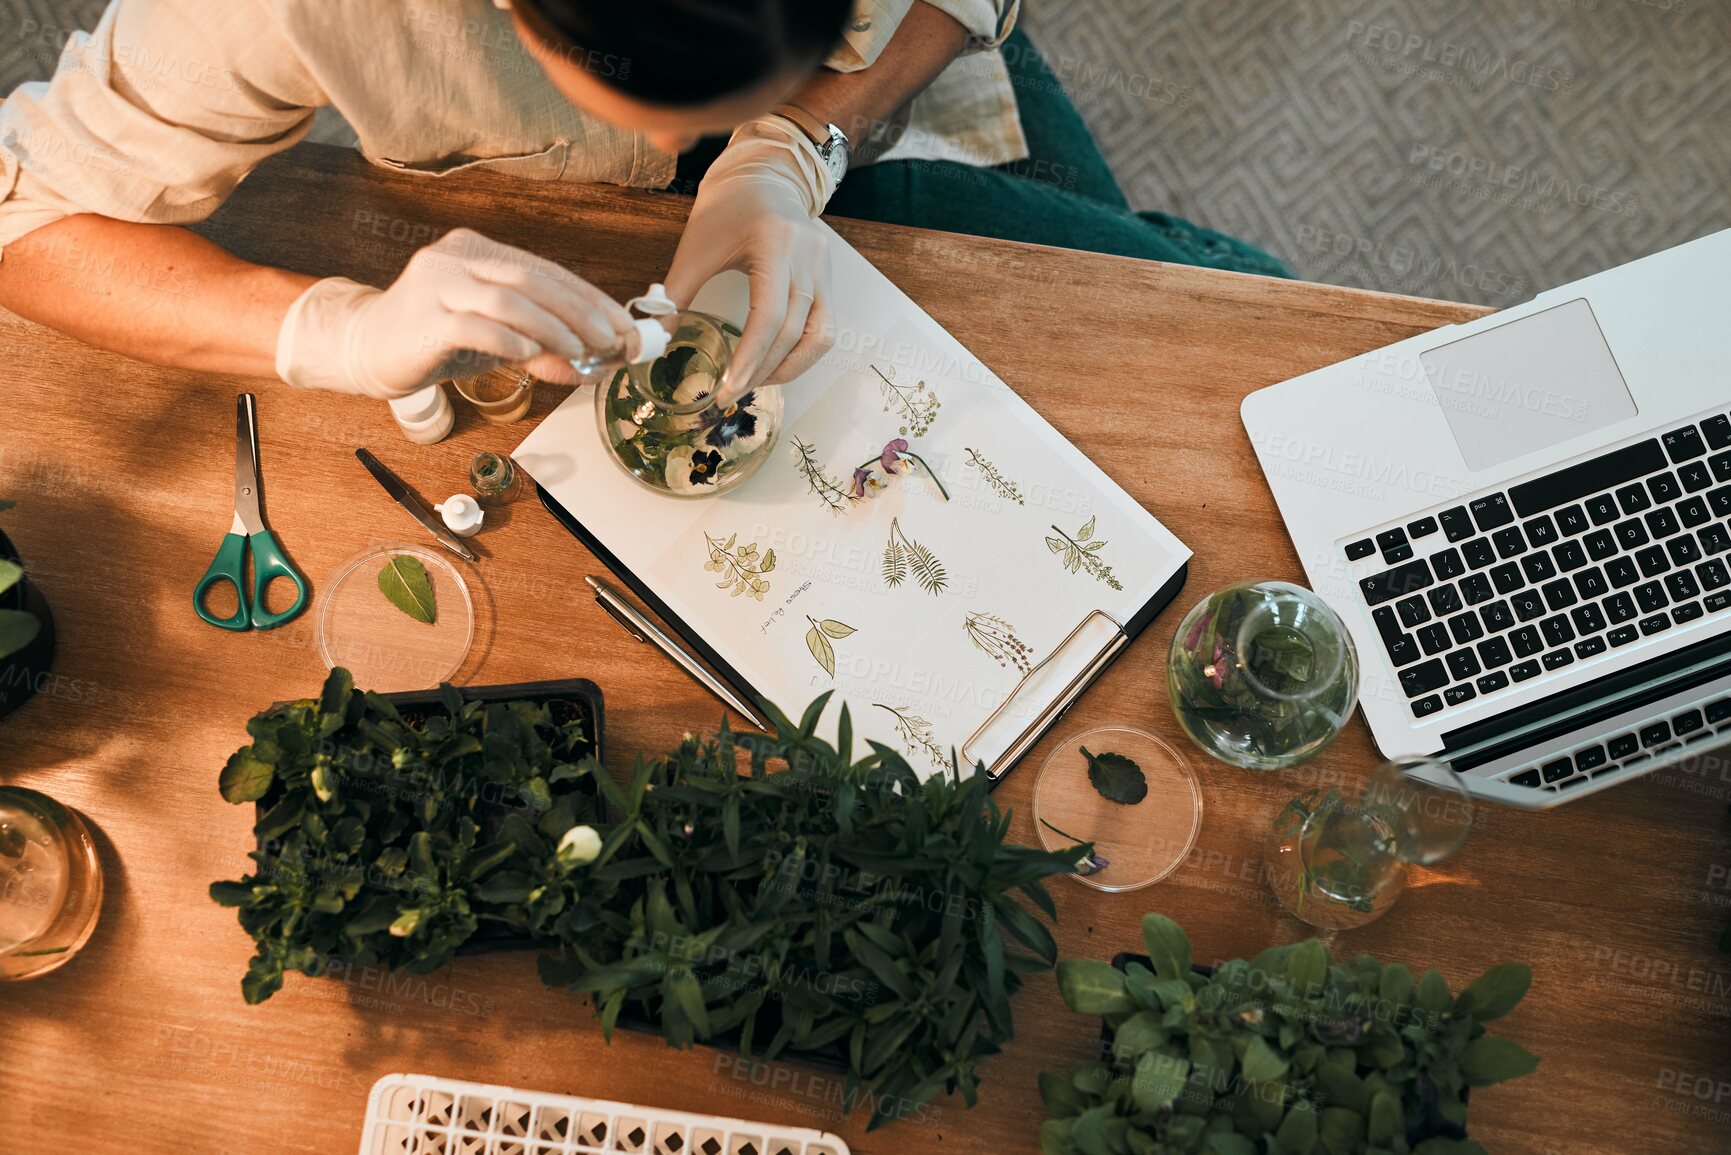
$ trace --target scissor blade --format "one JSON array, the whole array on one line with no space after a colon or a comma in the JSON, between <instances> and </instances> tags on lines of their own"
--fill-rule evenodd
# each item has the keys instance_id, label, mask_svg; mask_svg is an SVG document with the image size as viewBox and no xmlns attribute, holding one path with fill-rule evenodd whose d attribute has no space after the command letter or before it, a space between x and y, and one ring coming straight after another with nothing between
<instances>
[{"instance_id":1,"label":"scissor blade","mask_svg":"<svg viewBox=\"0 0 1731 1155\"><path fill-rule=\"evenodd\" d=\"M460 539L446 529L438 517L422 503L394 473L364 448L357 448L356 456L391 497L406 510L443 545L466 560L474 562L477 558Z\"/></svg>"},{"instance_id":2,"label":"scissor blade","mask_svg":"<svg viewBox=\"0 0 1731 1155\"><path fill-rule=\"evenodd\" d=\"M264 525L259 502L259 473L255 397L249 393L241 393L237 399L236 455L236 472L234 506L236 531L252 535L263 531Z\"/></svg>"}]
</instances>

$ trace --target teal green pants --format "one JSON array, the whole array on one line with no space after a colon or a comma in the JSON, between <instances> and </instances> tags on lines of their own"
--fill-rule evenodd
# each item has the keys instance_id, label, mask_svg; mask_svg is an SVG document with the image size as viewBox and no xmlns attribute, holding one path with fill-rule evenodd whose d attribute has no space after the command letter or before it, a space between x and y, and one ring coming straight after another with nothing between
<instances>
[{"instance_id":1,"label":"teal green pants","mask_svg":"<svg viewBox=\"0 0 1731 1155\"><path fill-rule=\"evenodd\" d=\"M1161 212L1133 212L1082 119L1057 80L1023 33L1016 31L1004 45L1030 155L1027 159L995 168L977 168L946 161L915 160L880 163L851 170L826 208L828 214L1116 255L1282 277L1292 275L1280 261L1249 244Z\"/></svg>"}]
</instances>

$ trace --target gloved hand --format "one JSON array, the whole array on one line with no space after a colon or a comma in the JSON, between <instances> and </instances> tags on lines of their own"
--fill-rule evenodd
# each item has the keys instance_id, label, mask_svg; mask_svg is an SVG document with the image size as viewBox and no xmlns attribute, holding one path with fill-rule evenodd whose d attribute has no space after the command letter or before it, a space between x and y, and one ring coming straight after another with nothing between
<instances>
[{"instance_id":1,"label":"gloved hand","mask_svg":"<svg viewBox=\"0 0 1731 1155\"><path fill-rule=\"evenodd\" d=\"M389 289L381 290L339 277L316 282L288 310L279 331L276 362L278 376L291 385L387 398L402 396L450 376L479 374L500 361L518 362L539 379L574 385L579 380L569 361L587 351L614 348L630 330L630 315L617 302L558 264L459 228L415 254Z\"/></svg>"},{"instance_id":2,"label":"gloved hand","mask_svg":"<svg viewBox=\"0 0 1731 1155\"><path fill-rule=\"evenodd\" d=\"M786 382L808 369L835 341L830 313L830 263L826 233L815 220L835 187L809 139L785 120L765 116L740 127L702 181L665 284L669 296L684 308L711 277L728 269L745 272L750 279L750 313L717 399L724 406L757 385Z\"/></svg>"}]
</instances>

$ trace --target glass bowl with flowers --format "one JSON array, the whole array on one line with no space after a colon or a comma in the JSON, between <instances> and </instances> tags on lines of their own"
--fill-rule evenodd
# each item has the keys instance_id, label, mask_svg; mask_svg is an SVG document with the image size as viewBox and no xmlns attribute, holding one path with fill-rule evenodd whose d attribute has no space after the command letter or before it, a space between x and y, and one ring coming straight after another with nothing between
<instances>
[{"instance_id":1,"label":"glass bowl with flowers","mask_svg":"<svg viewBox=\"0 0 1731 1155\"><path fill-rule=\"evenodd\" d=\"M684 498L716 496L744 482L765 462L772 450L782 422L783 402L779 386L758 386L725 407L715 401L741 331L729 322L705 313L688 310L669 320L672 333L663 356L619 370L596 389L596 412L602 438L612 458L637 482L659 493Z\"/></svg>"}]
</instances>

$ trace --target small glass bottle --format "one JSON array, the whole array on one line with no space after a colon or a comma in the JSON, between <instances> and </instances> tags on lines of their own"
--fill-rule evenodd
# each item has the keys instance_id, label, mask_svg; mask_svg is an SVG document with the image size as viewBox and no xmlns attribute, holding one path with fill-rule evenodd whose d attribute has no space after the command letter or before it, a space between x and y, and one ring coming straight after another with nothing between
<instances>
[{"instance_id":1,"label":"small glass bottle","mask_svg":"<svg viewBox=\"0 0 1731 1155\"><path fill-rule=\"evenodd\" d=\"M601 374L626 368L634 364L651 362L663 356L667 350L670 336L667 319L679 315L679 307L667 296L663 283L652 283L644 294L629 300L625 306L628 311L643 314L633 320L633 331L609 349L595 351L570 361L572 368L585 378L594 378Z\"/></svg>"},{"instance_id":2,"label":"small glass bottle","mask_svg":"<svg viewBox=\"0 0 1731 1155\"><path fill-rule=\"evenodd\" d=\"M522 478L511 459L492 452L483 452L476 455L471 464L470 477L477 501L484 508L494 508L514 502L522 491Z\"/></svg>"}]
</instances>

